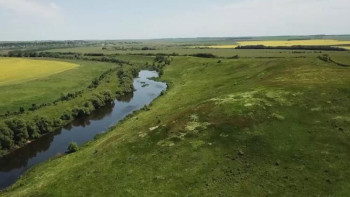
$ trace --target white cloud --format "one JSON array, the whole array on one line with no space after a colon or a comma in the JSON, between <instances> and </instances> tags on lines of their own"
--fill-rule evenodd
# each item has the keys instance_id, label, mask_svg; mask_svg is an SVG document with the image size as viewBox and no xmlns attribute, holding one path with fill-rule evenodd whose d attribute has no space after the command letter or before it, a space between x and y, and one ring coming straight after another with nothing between
<instances>
[{"instance_id":1,"label":"white cloud","mask_svg":"<svg viewBox=\"0 0 350 197\"><path fill-rule=\"evenodd\" d=\"M57 20L62 18L60 14L60 10L58 6L53 2L48 2L37 0L0 0L0 8L11 11L16 17L34 17L47 20Z\"/></svg>"}]
</instances>

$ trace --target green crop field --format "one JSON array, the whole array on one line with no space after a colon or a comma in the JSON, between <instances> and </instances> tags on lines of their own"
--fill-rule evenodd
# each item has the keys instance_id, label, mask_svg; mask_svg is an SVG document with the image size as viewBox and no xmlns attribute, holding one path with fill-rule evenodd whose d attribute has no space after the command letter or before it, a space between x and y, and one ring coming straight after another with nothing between
<instances>
[{"instance_id":1,"label":"green crop field","mask_svg":"<svg viewBox=\"0 0 350 197\"><path fill-rule=\"evenodd\" d=\"M160 80L167 82L171 88L151 105L149 110L140 111L113 128L107 133L83 146L78 152L53 159L35 167L28 172L0 196L233 196L347 196L350 192L349 148L350 132L350 68L316 58L323 53L310 51L299 53L281 50L249 50L237 51L222 49L206 49L220 56L240 55L240 59L208 58L201 58L182 56L174 57L170 65L164 68L164 73ZM325 52L334 60L349 64L349 54L345 52ZM197 49L184 49L182 53L197 52ZM258 58L272 56L281 58Z\"/></svg>"}]
</instances>

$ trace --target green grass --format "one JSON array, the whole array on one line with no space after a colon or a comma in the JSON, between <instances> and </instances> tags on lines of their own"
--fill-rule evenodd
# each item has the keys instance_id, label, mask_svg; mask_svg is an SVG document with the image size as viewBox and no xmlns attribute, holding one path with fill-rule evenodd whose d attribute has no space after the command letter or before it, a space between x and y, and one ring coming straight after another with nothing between
<instances>
[{"instance_id":1,"label":"green grass","mask_svg":"<svg viewBox=\"0 0 350 197\"><path fill-rule=\"evenodd\" d=\"M98 139L87 144L78 152L43 163L33 168L14 185L0 195L5 196L345 196L349 195L350 173L348 166L350 159L349 151L350 129L350 69L326 63L314 57L303 58L223 60L219 64L216 59L205 59L189 57L175 57L171 65L166 67L162 80L169 82L170 88L166 94L156 100L148 111L142 111L129 118Z\"/></svg>"},{"instance_id":2,"label":"green grass","mask_svg":"<svg viewBox=\"0 0 350 197\"><path fill-rule=\"evenodd\" d=\"M48 103L52 102L56 99L60 98L61 94L64 94L69 92L73 92L85 89L91 82L95 78L100 76L104 72L111 68L114 68L118 65L110 63L95 62L83 61L74 61L62 60L80 65L76 69L70 70L44 78L39 79L29 82L4 86L0 86L1 97L0 98L0 114L4 114L8 111L12 112L14 111L18 111L21 106L27 109L33 104L39 105L43 103Z\"/></svg>"}]
</instances>

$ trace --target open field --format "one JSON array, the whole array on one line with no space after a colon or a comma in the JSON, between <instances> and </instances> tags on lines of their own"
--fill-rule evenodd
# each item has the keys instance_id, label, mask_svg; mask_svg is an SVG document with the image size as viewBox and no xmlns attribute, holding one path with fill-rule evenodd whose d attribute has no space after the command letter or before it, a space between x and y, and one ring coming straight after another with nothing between
<instances>
[{"instance_id":1,"label":"open field","mask_svg":"<svg viewBox=\"0 0 350 197\"><path fill-rule=\"evenodd\" d=\"M234 44L220 45L199 46L195 46L195 48L215 48L219 49L230 48L234 48L238 46L244 46L261 45L274 47L283 46L299 46L297 45L304 46L336 46L347 49L350 47L341 45L350 45L350 41L344 40L327 40L323 39L321 40L264 40L244 41L238 41Z\"/></svg>"},{"instance_id":2,"label":"open field","mask_svg":"<svg viewBox=\"0 0 350 197\"><path fill-rule=\"evenodd\" d=\"M233 49L237 47L239 45L213 45L209 46L197 46L192 48L207 48L222 49Z\"/></svg>"},{"instance_id":3,"label":"open field","mask_svg":"<svg viewBox=\"0 0 350 197\"><path fill-rule=\"evenodd\" d=\"M298 58L302 56L305 57L316 57L323 53L327 53L331 54L335 53L340 54L345 56L350 54L346 51L340 52L325 51L311 50L294 50L258 49L248 49L240 50L229 48L207 48L207 45L203 48L189 47L178 47L180 46L159 49L153 50L117 50L112 49L108 50L103 50L99 47L93 46L95 47L68 48L66 49L58 49L48 50L51 52L64 52L91 53L95 50L96 53L102 53L107 55L120 54L115 57L122 59L129 57L132 62L133 58L129 55L155 54L167 54L190 55L201 53L210 53L216 56L221 57L227 58L232 57L237 55L242 58L278 58L293 57Z\"/></svg>"},{"instance_id":4,"label":"open field","mask_svg":"<svg viewBox=\"0 0 350 197\"><path fill-rule=\"evenodd\" d=\"M343 46L340 48L343 48L349 50L350 50L350 46Z\"/></svg>"},{"instance_id":5,"label":"open field","mask_svg":"<svg viewBox=\"0 0 350 197\"><path fill-rule=\"evenodd\" d=\"M0 58L0 85L6 85L22 83L34 80L43 78L66 71L70 70L77 67L78 65L66 62L55 61L41 60L34 60L18 58Z\"/></svg>"},{"instance_id":6,"label":"open field","mask_svg":"<svg viewBox=\"0 0 350 197\"><path fill-rule=\"evenodd\" d=\"M129 118L95 141L89 143L76 153L54 159L33 168L13 186L0 196L140 196L223 196L299 196L345 196L349 195L350 173L348 166L350 159L348 152L350 136L350 99L349 95L350 79L350 69L321 61L315 57L272 59L252 59L222 60L220 64L217 59L186 57L174 57L172 64L166 67L161 80L167 81L170 86L168 92L153 103L149 111L142 111Z\"/></svg>"},{"instance_id":7,"label":"open field","mask_svg":"<svg viewBox=\"0 0 350 197\"><path fill-rule=\"evenodd\" d=\"M298 45L307 46L333 46L346 45L350 45L350 41L332 40L286 40L284 41L246 41L238 42L238 45L242 46L255 45L274 46L294 46Z\"/></svg>"},{"instance_id":8,"label":"open field","mask_svg":"<svg viewBox=\"0 0 350 197\"><path fill-rule=\"evenodd\" d=\"M33 67L39 69L41 65L45 70L37 70L45 74L38 77L38 75L34 75L34 71L25 65L24 67L30 70L21 71L22 75L16 75L22 78L21 80L26 79L27 82L0 86L1 97L0 98L0 114L4 114L8 111L12 112L14 111L18 111L21 106L27 109L34 104L39 105L43 103L48 103L60 98L61 95L69 92L73 92L81 90L87 87L93 79L99 76L104 72L111 68L114 68L118 65L110 63L95 62L72 60L73 61L61 60L64 62L60 62L48 60L39 60L15 59L11 58L11 61L18 62L22 62L40 63L38 64L34 64ZM76 65L80 65L74 69L48 76L47 67L50 67L51 63L57 63L53 65L59 70L63 68L60 65L67 68L67 65L71 67ZM1 75L6 73L2 71L6 67L1 67ZM27 81L27 80L31 77L31 81ZM49 65L45 63L50 63Z\"/></svg>"}]
</instances>

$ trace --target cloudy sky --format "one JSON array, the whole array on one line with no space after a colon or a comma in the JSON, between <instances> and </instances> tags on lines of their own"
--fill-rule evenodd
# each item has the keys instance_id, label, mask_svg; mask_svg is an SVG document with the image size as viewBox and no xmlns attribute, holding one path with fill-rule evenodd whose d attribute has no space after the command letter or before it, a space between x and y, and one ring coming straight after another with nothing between
<instances>
[{"instance_id":1,"label":"cloudy sky","mask_svg":"<svg viewBox=\"0 0 350 197\"><path fill-rule=\"evenodd\" d=\"M75 39L133 39L183 37L205 37L291 35L330 34L350 34L350 0L127 0L12 0L0 0L0 40L4 41L13 40L52 40Z\"/></svg>"}]
</instances>

